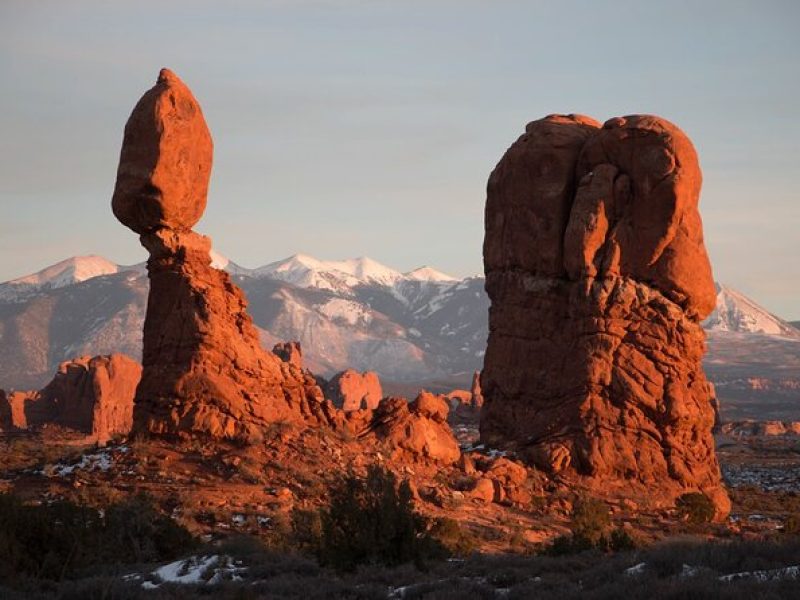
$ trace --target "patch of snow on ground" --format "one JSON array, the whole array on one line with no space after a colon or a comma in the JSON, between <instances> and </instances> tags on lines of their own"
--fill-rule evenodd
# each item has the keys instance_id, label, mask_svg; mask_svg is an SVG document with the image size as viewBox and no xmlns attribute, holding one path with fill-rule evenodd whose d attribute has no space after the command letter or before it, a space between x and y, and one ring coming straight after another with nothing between
<instances>
[{"instance_id":1,"label":"patch of snow on ground","mask_svg":"<svg viewBox=\"0 0 800 600\"><path fill-rule=\"evenodd\" d=\"M684 563L681 570L680 577L684 578L688 578L697 576L700 571L701 570L697 567Z\"/></svg>"},{"instance_id":2,"label":"patch of snow on ground","mask_svg":"<svg viewBox=\"0 0 800 600\"><path fill-rule=\"evenodd\" d=\"M79 462L72 464L65 464L61 463L45 466L42 470L42 474L51 477L62 477L73 474L76 470L93 471L106 471L110 469L113 464L113 459L111 455L110 448L96 453L82 455ZM127 451L127 448L121 451Z\"/></svg>"},{"instance_id":3,"label":"patch of snow on ground","mask_svg":"<svg viewBox=\"0 0 800 600\"><path fill-rule=\"evenodd\" d=\"M646 570L647 565L645 562L641 562L624 570L624 574L627 576L637 576L643 574Z\"/></svg>"},{"instance_id":4,"label":"patch of snow on ground","mask_svg":"<svg viewBox=\"0 0 800 600\"><path fill-rule=\"evenodd\" d=\"M735 582L745 580L752 580L760 582L788 580L795 580L800 579L800 565L791 566L774 569L742 572L720 576L719 580L725 582Z\"/></svg>"},{"instance_id":5,"label":"patch of snow on ground","mask_svg":"<svg viewBox=\"0 0 800 600\"><path fill-rule=\"evenodd\" d=\"M228 581L241 581L247 570L240 561L235 561L232 557L225 555L210 555L206 556L193 556L186 559L175 561L158 568L149 575L155 580L142 582L142 587L146 589L156 589L163 583L184 584L198 584L213 585ZM128 574L127 578L134 578Z\"/></svg>"}]
</instances>

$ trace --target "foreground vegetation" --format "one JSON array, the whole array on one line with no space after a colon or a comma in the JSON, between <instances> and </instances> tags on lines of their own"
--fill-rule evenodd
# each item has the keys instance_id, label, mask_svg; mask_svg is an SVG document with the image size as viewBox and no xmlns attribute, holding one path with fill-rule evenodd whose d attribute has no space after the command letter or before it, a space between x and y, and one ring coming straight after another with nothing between
<instances>
[{"instance_id":1,"label":"foreground vegetation","mask_svg":"<svg viewBox=\"0 0 800 600\"><path fill-rule=\"evenodd\" d=\"M800 568L783 572L774 570L800 564L800 539L793 530L764 540L734 540L709 542L690 538L638 549L632 536L612 526L604 503L588 498L575 505L569 534L527 555L478 555L469 534L450 519L428 520L414 511L412 490L388 472L373 467L363 479L350 474L329 490L329 505L319 510L296 511L275 522L265 539L238 537L203 544L169 518L159 514L146 497L137 496L99 510L66 502L31 507L8 495L0 495L0 599L177 599L203 597L219 599L294 598L309 600L328 598L379 599L534 598L783 598L800 596ZM689 525L708 519L706 504L701 497L687 496L682 502ZM192 556L195 560L160 569L167 562ZM199 565L193 577L190 565ZM191 580L177 583L175 577Z\"/></svg>"}]
</instances>

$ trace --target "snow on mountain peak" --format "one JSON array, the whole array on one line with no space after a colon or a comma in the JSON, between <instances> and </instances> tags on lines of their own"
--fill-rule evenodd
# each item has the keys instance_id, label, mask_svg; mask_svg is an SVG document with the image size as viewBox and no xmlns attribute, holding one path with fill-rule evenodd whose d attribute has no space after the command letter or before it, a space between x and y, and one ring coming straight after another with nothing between
<instances>
[{"instance_id":1,"label":"snow on mountain peak","mask_svg":"<svg viewBox=\"0 0 800 600\"><path fill-rule=\"evenodd\" d=\"M82 282L98 276L117 273L121 270L120 266L102 257L94 255L87 256L75 256L59 262L37 272L0 284L0 300L7 300L16 301L42 289L55 289Z\"/></svg>"},{"instance_id":2,"label":"snow on mountain peak","mask_svg":"<svg viewBox=\"0 0 800 600\"><path fill-rule=\"evenodd\" d=\"M281 280L300 286L339 291L361 284L374 283L390 286L403 278L402 274L368 257L362 257L337 261L323 261L304 254L296 254L288 258L256 269L252 273L257 277L267 277Z\"/></svg>"},{"instance_id":3,"label":"snow on mountain peak","mask_svg":"<svg viewBox=\"0 0 800 600\"><path fill-rule=\"evenodd\" d=\"M7 284L28 286L56 288L90 279L97 276L116 273L121 269L118 265L102 257L94 255L72 257L55 264L35 273L9 281Z\"/></svg>"},{"instance_id":4,"label":"snow on mountain peak","mask_svg":"<svg viewBox=\"0 0 800 600\"><path fill-rule=\"evenodd\" d=\"M715 309L702 324L707 331L715 331L745 333L757 333L792 338L800 338L800 331L737 291L725 285L717 283L717 300Z\"/></svg>"},{"instance_id":5,"label":"snow on mountain peak","mask_svg":"<svg viewBox=\"0 0 800 600\"><path fill-rule=\"evenodd\" d=\"M428 281L448 283L458 281L457 278L455 278L431 267L423 266L403 274L406 278L418 281Z\"/></svg>"},{"instance_id":6,"label":"snow on mountain peak","mask_svg":"<svg viewBox=\"0 0 800 600\"><path fill-rule=\"evenodd\" d=\"M211 267L220 270L225 270L228 265L230 264L230 260L226 257L217 252L217 251L213 249L210 251L211 263Z\"/></svg>"}]
</instances>

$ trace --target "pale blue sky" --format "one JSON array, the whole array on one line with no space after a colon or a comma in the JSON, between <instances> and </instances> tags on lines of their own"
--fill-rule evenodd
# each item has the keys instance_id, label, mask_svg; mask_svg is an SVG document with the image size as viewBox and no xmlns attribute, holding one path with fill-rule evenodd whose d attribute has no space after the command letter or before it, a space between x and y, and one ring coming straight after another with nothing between
<instances>
[{"instance_id":1,"label":"pale blue sky","mask_svg":"<svg viewBox=\"0 0 800 600\"><path fill-rule=\"evenodd\" d=\"M213 237L217 250L250 268L299 252L332 259L366 255L403 271L427 263L458 276L480 272L485 182L493 166L530 120L555 112L581 112L601 119L638 112L657 113L679 124L697 145L705 177L701 209L716 276L784 317L800 319L800 205L798 175L800 160L800 3L788 1L652 2L361 1L205 2L45 2L1 0L0 17L0 281L25 274L71 255L97 253L124 264L146 258L135 235L113 219L110 203L123 127L132 107L165 65L185 79L203 106L216 146L208 211L196 229Z\"/></svg>"}]
</instances>

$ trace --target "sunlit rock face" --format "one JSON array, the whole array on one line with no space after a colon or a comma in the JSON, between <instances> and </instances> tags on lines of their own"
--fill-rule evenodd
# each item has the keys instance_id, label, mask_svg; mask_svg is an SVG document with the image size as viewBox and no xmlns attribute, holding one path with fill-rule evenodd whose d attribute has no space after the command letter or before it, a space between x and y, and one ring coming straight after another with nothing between
<instances>
[{"instance_id":1,"label":"sunlit rock face","mask_svg":"<svg viewBox=\"0 0 800 600\"><path fill-rule=\"evenodd\" d=\"M156 83L137 104L126 125L112 207L117 218L137 234L150 255L147 265L150 284L143 343L142 378L135 396L134 429L148 433L186 437L196 435L250 441L262 438L266 425L279 421L330 424L337 416L332 404L324 400L315 380L299 366L262 349L243 294L226 272L211 267L210 239L190 230L204 212L212 161L212 141L200 107L188 87L172 72L163 68Z\"/></svg>"},{"instance_id":2,"label":"sunlit rock face","mask_svg":"<svg viewBox=\"0 0 800 600\"><path fill-rule=\"evenodd\" d=\"M0 389L0 430L34 429L49 425L55 425L90 435L98 442L105 443L115 436L128 434L131 430L134 394L141 375L141 366L135 361L122 353L92 357L84 356L61 363L51 382L40 391L17 391L6 395Z\"/></svg>"},{"instance_id":3,"label":"sunlit rock face","mask_svg":"<svg viewBox=\"0 0 800 600\"><path fill-rule=\"evenodd\" d=\"M702 178L695 151L689 139L674 125L656 116L638 115L612 119L603 124L579 115L552 115L529 124L524 134L509 148L489 178L485 220L484 260L487 291L491 299L489 340L481 381L485 401L480 424L482 441L493 446L514 447L546 471L576 477L597 490L645 490L652 505L667 505L683 492L701 490L712 498L721 516L729 511L729 502L722 486L711 432L714 421L713 394L700 366L706 340L699 323L715 306L715 290L697 207Z\"/></svg>"}]
</instances>

